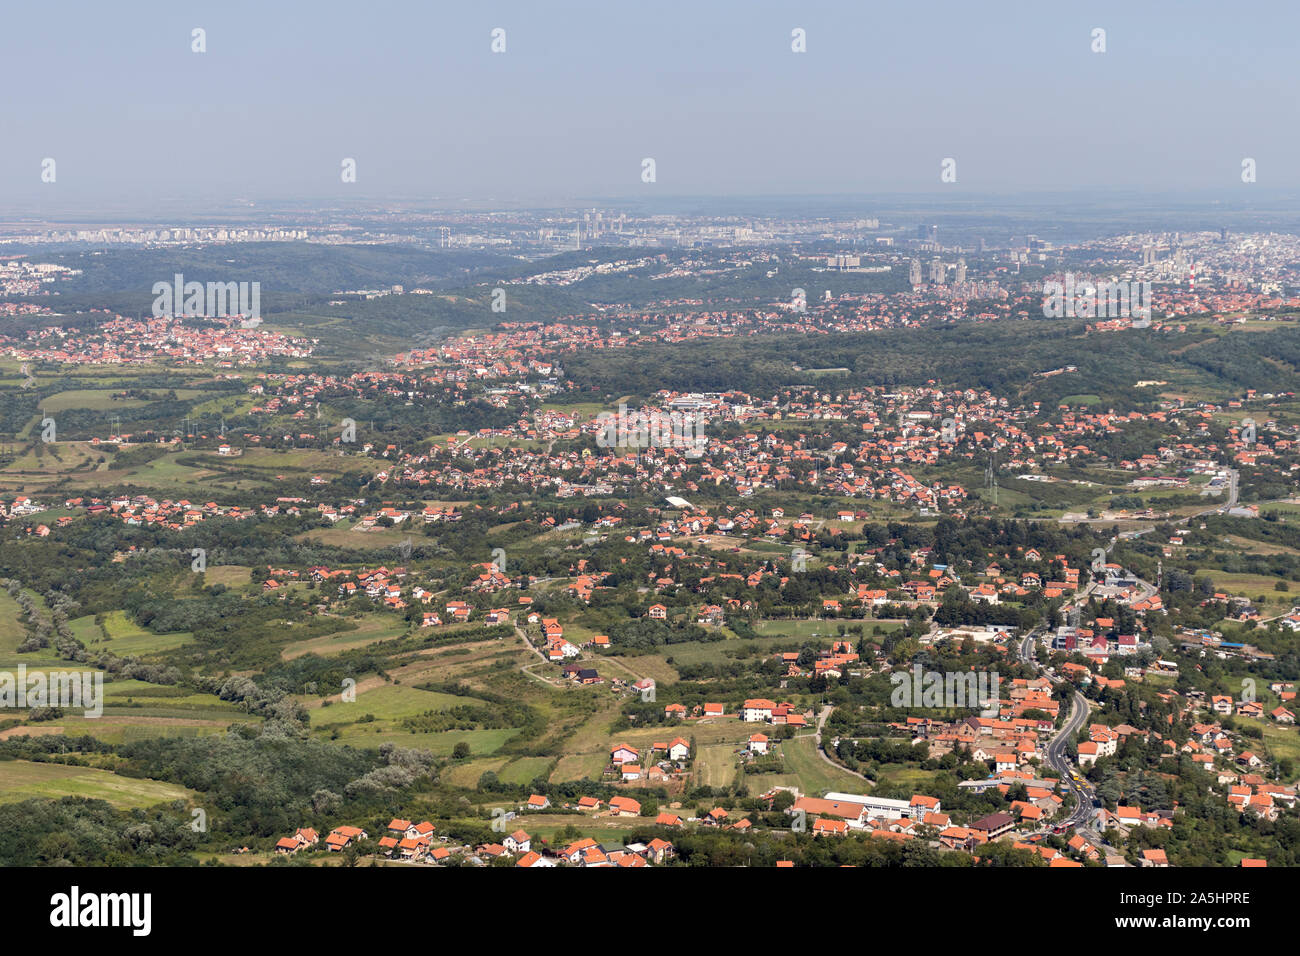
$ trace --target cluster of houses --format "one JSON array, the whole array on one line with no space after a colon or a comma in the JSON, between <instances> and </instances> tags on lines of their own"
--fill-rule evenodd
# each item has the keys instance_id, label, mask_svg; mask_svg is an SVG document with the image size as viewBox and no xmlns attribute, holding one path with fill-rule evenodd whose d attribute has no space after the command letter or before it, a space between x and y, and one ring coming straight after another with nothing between
<instances>
[{"instance_id":1,"label":"cluster of houses","mask_svg":"<svg viewBox=\"0 0 1300 956\"><path fill-rule=\"evenodd\" d=\"M306 358L312 355L317 340L291 336L261 328L254 321L245 326L242 316L210 317L199 320L165 316L143 318L115 316L98 325L80 329L74 337L57 327L29 330L29 345L7 349L10 355L23 362L51 362L68 365L115 365L152 363L158 360L195 366L210 363L220 368L257 365L274 357Z\"/></svg>"},{"instance_id":2,"label":"cluster of houses","mask_svg":"<svg viewBox=\"0 0 1300 956\"><path fill-rule=\"evenodd\" d=\"M719 455L693 461L672 448L650 457L610 448L606 454L550 454L536 450L538 444L593 435L601 426L597 419L543 411L509 429L489 430L490 435L529 441L528 445L506 441L506 448L462 445L404 456L384 478L404 482L445 484L456 490L491 488L520 479L554 487L556 474L578 474L559 483L557 494L610 493L619 486L650 484L692 491L706 485L732 487L740 499L789 481L841 496L888 499L928 509L946 507L959 510L967 493L961 487L921 481L910 474L910 465L931 465L952 456L979 459L987 449L999 448L1009 466L1039 478L1043 467L1074 460L1106 457L1091 442L1114 434L1136 419L1169 426L1171 441L1140 461L1116 463L1141 470L1185 458L1173 426L1174 416L1202 414L1202 408L1184 408L1174 399L1158 412L1121 414L1093 409L1060 408L1060 420L1043 432L1023 429L1024 416L1040 412L975 390L858 388L832 399L811 388L786 394L778 402L736 392L707 397L708 417L755 423L808 420L810 432L820 420L860 422L865 437L855 443L841 441L824 450L799 433L753 432L715 443ZM693 514L671 532L685 536L712 533L763 533L759 519L750 514L729 518L726 526ZM465 356L425 353L419 363L431 381L446 381ZM503 344L496 337L470 342L470 353L493 356ZM687 400L698 413L698 397L666 392L655 398L667 408ZM533 344L532 348L556 348L577 326ZM504 361L490 364L506 376L535 373ZM532 336L522 332L504 336L507 342ZM584 335L604 340L601 332L588 329ZM409 390L410 376L396 375ZM796 461L817 467L795 469Z\"/></svg>"},{"instance_id":3,"label":"cluster of houses","mask_svg":"<svg viewBox=\"0 0 1300 956\"><path fill-rule=\"evenodd\" d=\"M28 496L24 495L16 495L11 502L0 500L0 518L14 517L19 518L29 516L44 511L46 507L38 503ZM70 499L79 502L84 499Z\"/></svg>"},{"instance_id":4,"label":"cluster of houses","mask_svg":"<svg viewBox=\"0 0 1300 956\"><path fill-rule=\"evenodd\" d=\"M646 844L615 845L584 838L561 848L534 847L534 841L524 829L517 829L503 836L500 841L475 845L456 845L434 837L435 827L427 821L418 823L403 819L394 819L388 824L386 834L377 841L379 853L390 859L413 863L446 864L453 861L466 865L488 866L500 859L513 860L516 867L593 866L641 867L673 859L676 852L671 842L656 838ZM322 845L328 852L337 852L370 838L365 831L357 827L339 826L322 841L316 831L305 827L278 841L275 848L277 854L290 855Z\"/></svg>"},{"instance_id":5,"label":"cluster of houses","mask_svg":"<svg viewBox=\"0 0 1300 956\"><path fill-rule=\"evenodd\" d=\"M639 817L641 812L641 803L633 798L619 795L610 799L607 804L598 798L587 796L582 797L570 808L585 812L589 811L598 814L602 813L614 817ZM521 811L543 811L552 808L552 803L548 796L533 793L520 808Z\"/></svg>"},{"instance_id":6,"label":"cluster of houses","mask_svg":"<svg viewBox=\"0 0 1300 956\"><path fill-rule=\"evenodd\" d=\"M638 749L622 743L614 745L611 749L608 773L616 775L625 783L640 781L667 781L684 773L691 759L691 744L682 737L675 737L670 741L652 743L645 757L653 760L655 754L663 754L662 758L651 765L643 767L643 755Z\"/></svg>"},{"instance_id":7,"label":"cluster of houses","mask_svg":"<svg viewBox=\"0 0 1300 956\"><path fill-rule=\"evenodd\" d=\"M670 703L664 706L664 715L666 719L683 720L699 720L707 718L720 718L726 716L726 704L717 702L706 702L693 705L688 709L683 703ZM633 690L641 693L643 697L647 696L647 691L654 690L655 684L653 678L644 678L631 684Z\"/></svg>"},{"instance_id":8,"label":"cluster of houses","mask_svg":"<svg viewBox=\"0 0 1300 956\"><path fill-rule=\"evenodd\" d=\"M1092 627L1059 626L1051 642L1051 649L1068 653L1078 653L1100 665L1105 663L1113 656L1124 657L1134 655L1141 649L1149 648L1150 644L1138 634L1117 633L1113 618L1097 617Z\"/></svg>"},{"instance_id":9,"label":"cluster of houses","mask_svg":"<svg viewBox=\"0 0 1300 956\"><path fill-rule=\"evenodd\" d=\"M614 867L635 868L664 863L676 856L676 850L671 842L656 837L647 843L633 843L625 845L598 842L591 838L582 838L553 852L548 850L526 852L516 861L516 866L525 868L542 867L553 867L559 865L583 867Z\"/></svg>"},{"instance_id":10,"label":"cluster of houses","mask_svg":"<svg viewBox=\"0 0 1300 956\"><path fill-rule=\"evenodd\" d=\"M860 660L859 654L852 650L851 642L836 640L829 649L822 649L814 653L811 670L799 665L799 652L780 652L775 656L787 667L786 674L790 677L816 676L837 679L847 673L861 670L854 667Z\"/></svg>"},{"instance_id":11,"label":"cluster of houses","mask_svg":"<svg viewBox=\"0 0 1300 956\"><path fill-rule=\"evenodd\" d=\"M1177 633L1176 642L1180 650L1193 655L1203 657L1211 657L1221 660L1233 658L1249 661L1270 661L1275 659L1275 655L1248 643L1227 641L1218 631L1182 629Z\"/></svg>"},{"instance_id":12,"label":"cluster of houses","mask_svg":"<svg viewBox=\"0 0 1300 956\"><path fill-rule=\"evenodd\" d=\"M951 823L938 798L917 794L909 800L899 800L865 795L857 795L831 792L820 798L799 795L785 812L792 818L792 828L797 832L809 832L816 836L845 836L852 832L860 832L889 839L912 839L921 831L919 827L932 827L938 830L946 829ZM776 791L771 791L763 797L770 801L776 797Z\"/></svg>"},{"instance_id":13,"label":"cluster of houses","mask_svg":"<svg viewBox=\"0 0 1300 956\"><path fill-rule=\"evenodd\" d=\"M932 757L940 757L947 753L961 751L969 753L972 759L992 765L995 772L1012 771L1041 758L1039 743L1040 734L1044 733L1039 720L1022 718L1006 722L982 717L972 717L952 724L934 723L929 726L912 725L908 729L914 732L913 743L925 742Z\"/></svg>"},{"instance_id":14,"label":"cluster of houses","mask_svg":"<svg viewBox=\"0 0 1300 956\"><path fill-rule=\"evenodd\" d=\"M775 725L798 727L807 727L811 719L811 712L799 712L795 706L787 702L779 703L763 698L752 698L744 700L741 713L742 720L746 722L763 722Z\"/></svg>"}]
</instances>

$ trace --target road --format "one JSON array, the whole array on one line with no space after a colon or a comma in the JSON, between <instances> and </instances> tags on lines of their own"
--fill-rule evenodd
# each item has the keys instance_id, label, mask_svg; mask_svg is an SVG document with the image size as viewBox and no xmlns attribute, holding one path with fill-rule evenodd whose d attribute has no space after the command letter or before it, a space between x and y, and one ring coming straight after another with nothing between
<instances>
[{"instance_id":1,"label":"road","mask_svg":"<svg viewBox=\"0 0 1300 956\"><path fill-rule=\"evenodd\" d=\"M817 719L814 737L814 745L820 757L829 764L839 770L856 776L869 782L869 778L858 772L851 770L829 757L823 746L822 735L824 725L830 714L834 709L833 705L825 705L819 713Z\"/></svg>"},{"instance_id":2,"label":"road","mask_svg":"<svg viewBox=\"0 0 1300 956\"><path fill-rule=\"evenodd\" d=\"M603 664L615 666L628 674L633 682L642 679L644 675L638 673L620 660L610 657L594 658L588 656L570 660L567 663L577 663L594 667L598 659ZM527 649L535 655L541 663L548 665L554 663L530 640L525 632L518 624L514 622L513 627L515 633ZM556 680L533 673L530 668L539 666L535 663L520 665L520 670L530 677L553 688L567 689L573 685L563 680Z\"/></svg>"},{"instance_id":3,"label":"road","mask_svg":"<svg viewBox=\"0 0 1300 956\"><path fill-rule=\"evenodd\" d=\"M538 666L535 664L523 664L519 669L528 676L550 687L563 689L569 686L563 682L556 682L540 675L535 674L528 668ZM523 643L525 647L534 653L542 663L550 663L549 659L528 639L525 632L515 623L513 627L515 633Z\"/></svg>"},{"instance_id":4,"label":"road","mask_svg":"<svg viewBox=\"0 0 1300 956\"><path fill-rule=\"evenodd\" d=\"M1228 495L1226 502L1184 517L1166 519L1173 524L1183 524L1195 519L1214 514L1225 514L1238 505L1239 487L1239 472L1235 469L1228 469L1229 480ZM1136 520L1131 518L1122 518L1112 515L1108 517L1090 518L1080 518L1069 523L1084 525L1090 524L1094 525L1111 524L1119 520ZM1150 527L1133 532L1124 532L1125 536L1137 536L1150 532ZM1139 520L1153 520L1151 519L1135 519Z\"/></svg>"},{"instance_id":5,"label":"road","mask_svg":"<svg viewBox=\"0 0 1300 956\"><path fill-rule=\"evenodd\" d=\"M1087 700L1077 690L1073 690L1069 715L1061 728L1048 743L1044 754L1048 765L1060 774L1063 789L1075 797L1076 805L1067 818L1057 824L1084 829L1092 818L1094 809L1095 790L1070 761L1066 747L1086 722L1090 708Z\"/></svg>"},{"instance_id":6,"label":"road","mask_svg":"<svg viewBox=\"0 0 1300 956\"><path fill-rule=\"evenodd\" d=\"M1070 710L1064 723L1048 742L1044 751L1045 763L1058 773L1063 791L1074 797L1075 805L1066 818L1052 823L1053 827L1074 827L1078 833L1104 853L1119 855L1119 851L1106 842L1092 824L1096 807L1096 793L1093 786L1070 760L1067 747L1087 721L1090 710L1089 702L1078 690L1071 688ZM1045 633L1045 628L1040 627L1031 632L1022 641L1019 648L1020 659L1027 665L1038 668L1040 673L1055 685L1060 685L1065 679L1041 669L1036 657L1037 642ZM1074 600L1080 603L1087 601L1086 591Z\"/></svg>"}]
</instances>

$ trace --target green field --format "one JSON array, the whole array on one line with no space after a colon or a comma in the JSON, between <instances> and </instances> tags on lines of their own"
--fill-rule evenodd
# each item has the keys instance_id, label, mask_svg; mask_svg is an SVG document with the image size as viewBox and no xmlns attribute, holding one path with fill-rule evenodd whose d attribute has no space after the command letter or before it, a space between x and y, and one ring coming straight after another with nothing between
<instances>
[{"instance_id":1,"label":"green field","mask_svg":"<svg viewBox=\"0 0 1300 956\"><path fill-rule=\"evenodd\" d=\"M457 743L464 742L468 744L472 755L489 755L495 753L503 744L518 732L512 728L475 730L469 731L458 730L435 733L414 733L398 731L376 724L359 724L350 729L343 730L337 738L329 737L330 742L340 745L366 749L375 749L386 743L401 747L426 750L443 757L450 756Z\"/></svg>"},{"instance_id":2,"label":"green field","mask_svg":"<svg viewBox=\"0 0 1300 956\"><path fill-rule=\"evenodd\" d=\"M1289 608L1293 602L1291 596L1285 593L1274 591L1275 582L1283 579L1269 576L1243 573L1230 573L1211 568L1202 568L1192 572L1195 579L1206 575L1212 580L1216 590L1229 594L1247 597L1252 600L1262 595L1270 603L1284 604Z\"/></svg>"},{"instance_id":3,"label":"green field","mask_svg":"<svg viewBox=\"0 0 1300 956\"><path fill-rule=\"evenodd\" d=\"M106 770L18 760L0 762L0 802L13 802L33 798L57 798L73 796L105 800L119 808L143 807L176 800L188 800L195 795L184 787L146 779L123 777Z\"/></svg>"},{"instance_id":4,"label":"green field","mask_svg":"<svg viewBox=\"0 0 1300 956\"><path fill-rule=\"evenodd\" d=\"M755 631L764 635L785 635L787 642L800 642L807 640L828 642L832 640L844 639L856 642L856 636L846 636L842 639L838 633L838 628L845 624L863 625L865 633L869 633L876 622L870 620L849 622L837 619L826 619L822 620L760 620L754 626ZM799 650L799 643L794 643L788 650Z\"/></svg>"},{"instance_id":5,"label":"green field","mask_svg":"<svg viewBox=\"0 0 1300 956\"><path fill-rule=\"evenodd\" d=\"M746 782L752 795L763 792L774 786L796 786L805 794L816 796L832 791L851 793L864 793L869 791L872 785L867 781L844 770L839 769L826 762L816 751L813 735L809 733L784 742L781 747L785 760L785 773L746 776Z\"/></svg>"},{"instance_id":6,"label":"green field","mask_svg":"<svg viewBox=\"0 0 1300 956\"><path fill-rule=\"evenodd\" d=\"M715 744L699 745L694 768L696 772L694 781L695 785L719 788L730 787L736 778L738 756L736 752L738 744L716 743Z\"/></svg>"},{"instance_id":7,"label":"green field","mask_svg":"<svg viewBox=\"0 0 1300 956\"><path fill-rule=\"evenodd\" d=\"M222 584L229 588L236 588L250 585L250 567L237 565L223 565L221 566L208 566L204 574L204 582L207 586Z\"/></svg>"},{"instance_id":8,"label":"green field","mask_svg":"<svg viewBox=\"0 0 1300 956\"><path fill-rule=\"evenodd\" d=\"M488 757L477 759L468 759L453 763L441 772L440 779L454 786L474 788L477 784L482 774L489 771L499 773L501 769L508 762L506 757Z\"/></svg>"},{"instance_id":9,"label":"green field","mask_svg":"<svg viewBox=\"0 0 1300 956\"><path fill-rule=\"evenodd\" d=\"M400 637L406 633L407 625L405 621L387 616L371 616L364 619L356 629L290 643L281 650L281 655L286 661L310 653L326 656L369 645L376 642Z\"/></svg>"},{"instance_id":10,"label":"green field","mask_svg":"<svg viewBox=\"0 0 1300 956\"><path fill-rule=\"evenodd\" d=\"M148 403L140 399L111 398L115 394L119 394L122 389L77 389L58 393L43 400L41 404L45 413L50 415L71 409L108 410L125 409L141 407Z\"/></svg>"},{"instance_id":11,"label":"green field","mask_svg":"<svg viewBox=\"0 0 1300 956\"><path fill-rule=\"evenodd\" d=\"M139 627L128 619L124 611L112 611L105 615L102 627L104 648L119 656L147 656L180 647L192 639L192 635L187 632L157 634ZM85 622L87 618L79 618L76 622Z\"/></svg>"},{"instance_id":12,"label":"green field","mask_svg":"<svg viewBox=\"0 0 1300 956\"><path fill-rule=\"evenodd\" d=\"M522 785L526 785L538 777L546 778L554 761L551 757L522 757L513 760L506 764L496 771L499 777L503 782Z\"/></svg>"},{"instance_id":13,"label":"green field","mask_svg":"<svg viewBox=\"0 0 1300 956\"><path fill-rule=\"evenodd\" d=\"M1290 759L1296 772L1290 783L1300 776L1300 731L1294 726L1285 726L1268 719L1237 718L1243 723L1256 726L1262 731L1264 743L1269 756L1274 760ZM1250 749L1248 743L1244 749Z\"/></svg>"},{"instance_id":14,"label":"green field","mask_svg":"<svg viewBox=\"0 0 1300 956\"><path fill-rule=\"evenodd\" d=\"M21 609L15 600L0 589L0 668L12 670L22 663L30 667L58 662L58 658L47 648L31 653L18 654L17 649L27 637L19 618ZM38 599L38 606L44 607L44 603Z\"/></svg>"},{"instance_id":15,"label":"green field","mask_svg":"<svg viewBox=\"0 0 1300 956\"><path fill-rule=\"evenodd\" d=\"M312 709L311 722L313 733L332 743L363 748L377 748L385 742L408 748L425 749L442 756L450 755L456 744L463 741L469 744L472 755L490 755L518 732L513 728L498 728L428 732L411 730L402 726L402 718L418 716L428 711L443 711L458 705L484 705L483 700L427 691L395 684L384 684L373 688L360 690L352 703L338 701L337 696L329 707L320 706L320 699L303 699Z\"/></svg>"}]
</instances>

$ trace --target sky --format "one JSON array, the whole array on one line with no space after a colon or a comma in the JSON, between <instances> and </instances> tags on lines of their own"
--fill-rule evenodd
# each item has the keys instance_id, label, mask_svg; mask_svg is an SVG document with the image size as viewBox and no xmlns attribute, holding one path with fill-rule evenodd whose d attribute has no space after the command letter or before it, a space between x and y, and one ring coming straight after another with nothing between
<instances>
[{"instance_id":1,"label":"sky","mask_svg":"<svg viewBox=\"0 0 1300 956\"><path fill-rule=\"evenodd\" d=\"M0 215L76 207L369 199L547 203L572 199L670 196L929 195L946 198L1041 191L1127 190L1257 196L1300 192L1300 127L1296 114L1300 4L1175 2L820 2L813 0L434 2L69 2L7 4L0 21ZM1256 183L1242 183L1242 161L1255 159ZM193 29L206 31L206 53L191 51ZM806 30L806 53L791 51L795 28ZM342 162L356 161L356 182L342 182ZM495 28L505 30L505 53L491 52ZM940 181L946 158L955 160L955 182ZM1105 29L1105 53L1093 52L1095 28ZM55 182L41 182L45 159L54 159ZM646 158L655 160L655 182L641 181Z\"/></svg>"}]
</instances>

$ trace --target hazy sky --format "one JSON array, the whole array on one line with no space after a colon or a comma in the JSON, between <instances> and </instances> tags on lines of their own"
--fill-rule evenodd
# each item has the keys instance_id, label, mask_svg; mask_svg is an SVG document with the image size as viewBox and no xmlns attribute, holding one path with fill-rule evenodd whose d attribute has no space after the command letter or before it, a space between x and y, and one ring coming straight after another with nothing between
<instances>
[{"instance_id":1,"label":"hazy sky","mask_svg":"<svg viewBox=\"0 0 1300 956\"><path fill-rule=\"evenodd\" d=\"M945 192L945 196L1024 189L1295 190L1300 187L1300 124L1297 120L1297 3L1164 2L819 2L815 0L530 2L64 2L7 4L0 20L0 201L11 210L140 201L378 197L549 201L580 197ZM1257 184L1241 184L1242 158L1257 160ZM957 183L939 182L944 157L957 159ZM357 183L340 182L343 157L357 160ZM206 29L207 53L190 52L193 27ZM807 53L791 52L791 29L807 30ZM657 183L641 183L642 158L655 158ZM44 157L56 159L57 182L39 181ZM507 52L492 54L490 32L505 28ZM1106 53L1090 50L1095 27L1106 29Z\"/></svg>"}]
</instances>

